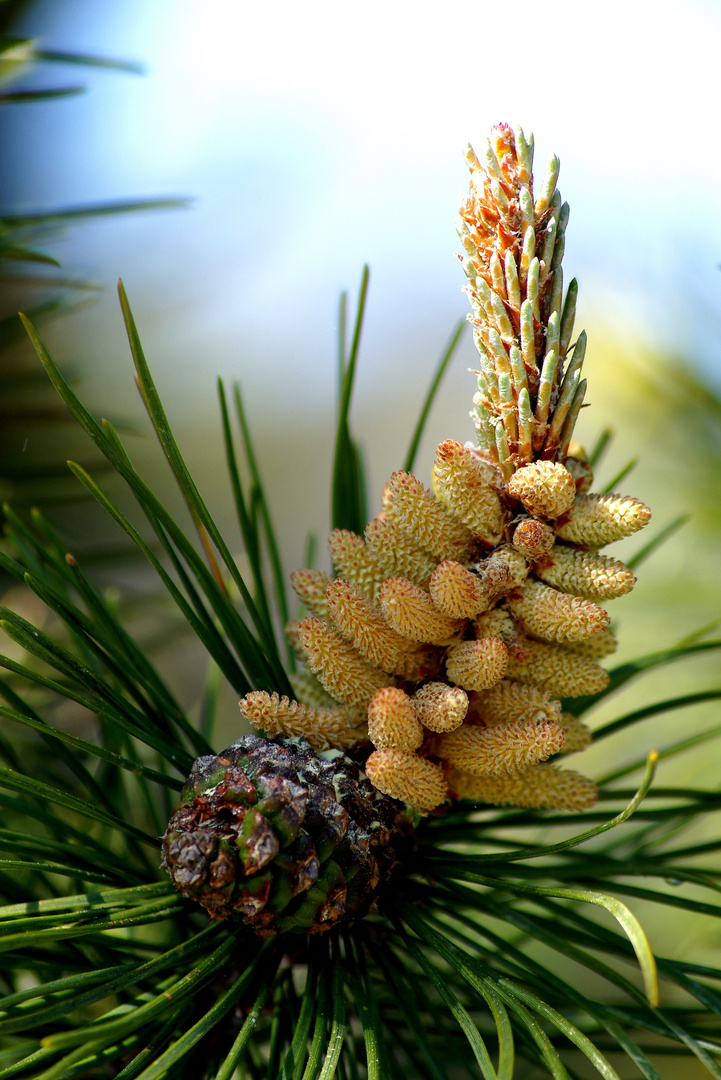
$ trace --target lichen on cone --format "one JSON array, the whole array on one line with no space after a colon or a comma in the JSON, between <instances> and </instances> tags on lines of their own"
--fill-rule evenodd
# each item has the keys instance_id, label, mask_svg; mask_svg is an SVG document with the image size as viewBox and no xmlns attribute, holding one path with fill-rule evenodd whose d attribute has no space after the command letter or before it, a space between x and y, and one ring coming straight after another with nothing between
<instances>
[{"instance_id":1,"label":"lichen on cone","mask_svg":"<svg viewBox=\"0 0 721 1080\"><path fill-rule=\"evenodd\" d=\"M593 471L580 444L572 440L587 386L582 372L586 333L574 334L577 283L564 287L562 264L568 209L557 188L559 162L554 157L539 185L533 179L533 139L499 123L480 157L468 146L469 195L461 204L458 231L479 364L473 414L477 440L465 444L446 438L429 464L430 488L408 471L394 471L384 491L381 511L360 536L338 528L329 536L331 575L308 569L296 571L291 582L311 615L288 626L288 635L305 669L295 681L299 704L255 691L240 702L243 715L258 729L277 738L302 734L312 746L342 748L367 770L364 779L385 801L408 805L420 816L439 811L455 799L530 808L580 810L594 803L594 781L549 761L564 750L580 752L591 738L586 727L563 713L560 698L603 691L609 676L597 662L616 647L606 610L598 603L630 591L636 579L623 562L598 554L601 547L632 534L649 522L650 510L634 497L592 492ZM316 708L322 689L332 704ZM283 920L273 915L267 925L277 928Z\"/></svg>"}]
</instances>

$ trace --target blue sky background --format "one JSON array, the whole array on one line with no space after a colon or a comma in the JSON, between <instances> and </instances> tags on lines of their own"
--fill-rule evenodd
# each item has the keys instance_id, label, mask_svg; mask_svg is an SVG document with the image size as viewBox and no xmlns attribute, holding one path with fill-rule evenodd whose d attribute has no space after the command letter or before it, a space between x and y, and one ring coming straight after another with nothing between
<instances>
[{"instance_id":1,"label":"blue sky background","mask_svg":"<svg viewBox=\"0 0 721 1080\"><path fill-rule=\"evenodd\" d=\"M644 335L689 353L719 379L721 223L721 157L714 119L721 37L721 7L711 2L619 2L587 6L563 0L544 10L524 0L513 6L461 0L431 7L405 2L251 4L242 0L58 0L40 4L28 23L53 45L138 59L147 65L148 77L92 74L88 96L39 106L32 125L16 111L17 154L33 162L17 194L28 206L167 192L194 196L194 210L75 236L73 254L110 281L122 273L132 293L157 305L159 293L169 297L181 341L219 353L212 366L235 370L227 352L230 339L257 355L285 355L291 371L325 368L320 355L340 287L354 286L364 260L374 269L373 321L383 339L398 335L413 354L463 311L453 226L457 197L467 184L461 151L467 139L482 145L490 124L503 118L537 134L537 171L553 151L562 158L561 189L573 209L566 264L581 280L582 303L590 310L597 286L615 290L614 317L632 318ZM45 81L77 79L77 72L54 68L43 73Z\"/></svg>"}]
</instances>

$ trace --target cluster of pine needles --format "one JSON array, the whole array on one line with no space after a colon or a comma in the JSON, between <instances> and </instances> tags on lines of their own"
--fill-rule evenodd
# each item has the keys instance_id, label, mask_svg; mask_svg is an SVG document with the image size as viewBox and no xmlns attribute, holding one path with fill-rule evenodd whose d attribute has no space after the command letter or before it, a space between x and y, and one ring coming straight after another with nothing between
<instances>
[{"instance_id":1,"label":"cluster of pine needles","mask_svg":"<svg viewBox=\"0 0 721 1080\"><path fill-rule=\"evenodd\" d=\"M644 770L644 756L600 780L600 802L588 813L521 811L461 803L420 823L416 854L368 918L314 938L278 935L263 942L234 923L214 920L177 894L160 865L160 836L195 757L218 750L212 731L220 681L225 678L239 697L255 689L289 692L293 660L277 631L290 613L270 512L239 389L219 394L227 464L250 574L244 580L225 541L183 461L149 371L126 298L121 299L142 398L200 541L191 539L135 469L116 429L88 412L29 323L30 336L56 391L136 499L148 525L140 532L96 479L75 462L69 468L147 560L212 663L198 723L192 721L124 622L118 599L96 587L41 514L20 517L10 511L0 567L50 609L42 629L2 608L2 627L15 646L1 659L0 882L4 900L0 912L0 1078L157 1080L161 1078L299 1080L483 1077L487 1080L533 1077L661 1080L680 1054L697 1074L721 1077L721 970L659 955L633 911L636 900L662 906L670 926L687 914L720 917L718 876L709 866L721 843L707 824L704 843L684 843L684 831L721 809L721 792L653 785L657 754L649 755L639 790L624 785L624 778ZM350 348L341 347L339 416L332 498L334 527L360 530L366 519L360 455L348 422L367 284L365 274ZM616 667L603 693L563 704L579 716L627 683L660 667L720 646L720 641L699 640ZM597 741L656 715L721 696L715 689L656 703L619 717L594 732ZM433 396L461 335L457 330L440 362L405 462L410 470ZM96 717L92 740L70 733L67 716ZM710 734L688 736L661 751L669 757Z\"/></svg>"}]
</instances>

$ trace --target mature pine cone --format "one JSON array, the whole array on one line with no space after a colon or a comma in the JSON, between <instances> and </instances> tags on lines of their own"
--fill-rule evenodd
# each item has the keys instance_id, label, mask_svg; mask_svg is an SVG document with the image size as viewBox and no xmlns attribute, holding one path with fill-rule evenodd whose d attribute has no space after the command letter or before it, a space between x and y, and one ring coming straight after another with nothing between
<instances>
[{"instance_id":1,"label":"mature pine cone","mask_svg":"<svg viewBox=\"0 0 721 1080\"><path fill-rule=\"evenodd\" d=\"M275 742L247 734L219 755L197 758L163 838L163 864L178 891L202 904L214 918L236 918L263 937L281 932L322 933L341 921L365 916L383 882L387 881L402 849L409 847L413 824L410 810L401 803L377 792L355 763L337 750L318 755L302 737Z\"/></svg>"}]
</instances>

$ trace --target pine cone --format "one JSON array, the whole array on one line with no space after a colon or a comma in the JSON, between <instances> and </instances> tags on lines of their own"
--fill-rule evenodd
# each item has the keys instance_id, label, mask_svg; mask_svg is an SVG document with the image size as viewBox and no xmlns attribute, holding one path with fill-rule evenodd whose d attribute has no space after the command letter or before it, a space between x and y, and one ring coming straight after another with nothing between
<instances>
[{"instance_id":1,"label":"pine cone","mask_svg":"<svg viewBox=\"0 0 721 1080\"><path fill-rule=\"evenodd\" d=\"M318 756L302 737L274 742L247 734L219 755L197 758L163 838L163 865L180 893L201 903L214 918L237 918L262 937L282 932L322 933L341 921L364 917L397 863L402 850L410 846L414 823L408 808L376 791L354 762L336 750Z\"/></svg>"}]
</instances>

